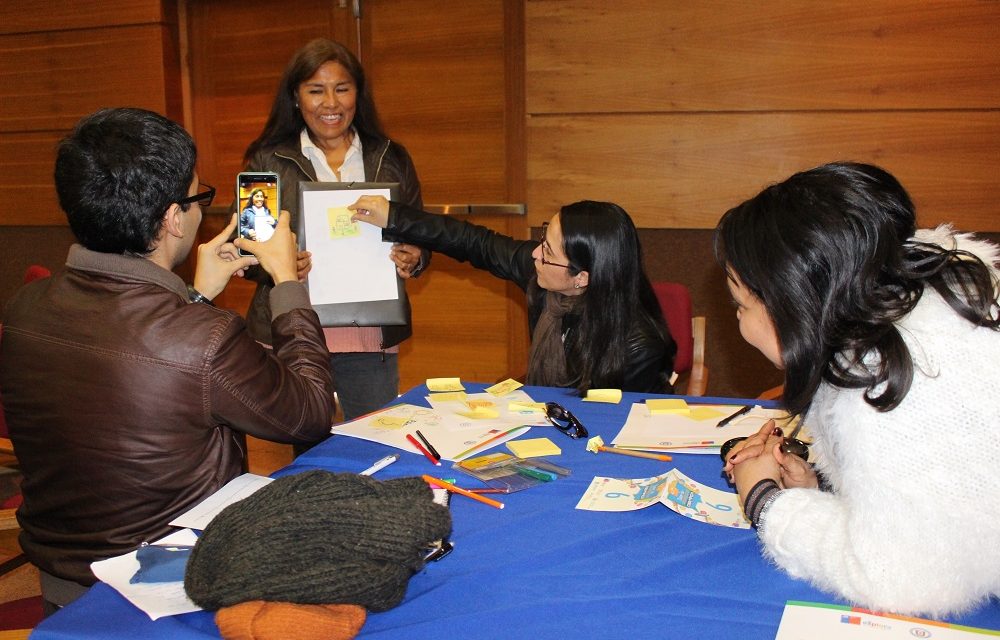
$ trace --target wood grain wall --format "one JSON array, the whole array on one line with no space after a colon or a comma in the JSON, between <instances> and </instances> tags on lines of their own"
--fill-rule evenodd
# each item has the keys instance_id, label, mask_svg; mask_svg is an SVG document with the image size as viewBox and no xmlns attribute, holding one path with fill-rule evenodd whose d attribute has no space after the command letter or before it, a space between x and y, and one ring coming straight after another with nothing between
<instances>
[{"instance_id":1,"label":"wood grain wall","mask_svg":"<svg viewBox=\"0 0 1000 640\"><path fill-rule=\"evenodd\" d=\"M660 228L711 228L726 209L796 171L829 161L846 159L877 163L895 173L913 194L923 225L951 219L966 230L1000 230L998 168L1000 152L1000 49L997 45L1000 3L975 0L888 0L862 5L846 0L818 3L807 0L760 3L709 1L693 3L622 0L611 8L600 0L526 0L528 151L528 197L533 225L559 204L585 197L617 201L630 211L640 226Z\"/></svg>"},{"instance_id":2,"label":"wood grain wall","mask_svg":"<svg viewBox=\"0 0 1000 640\"><path fill-rule=\"evenodd\" d=\"M179 63L176 32L176 6L172 0L28 0L4 3L0 25L0 66L3 76L0 89L0 173L17 176L20 189L17 205L0 209L0 225L63 225L66 221L57 203L52 178L55 145L81 117L106 106L137 106L181 119Z\"/></svg>"}]
</instances>

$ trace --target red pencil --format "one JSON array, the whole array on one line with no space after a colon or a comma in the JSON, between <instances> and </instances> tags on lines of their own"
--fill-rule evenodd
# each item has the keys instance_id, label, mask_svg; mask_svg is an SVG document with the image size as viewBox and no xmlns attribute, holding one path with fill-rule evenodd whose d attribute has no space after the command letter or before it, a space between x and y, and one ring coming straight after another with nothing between
<instances>
[{"instance_id":1,"label":"red pencil","mask_svg":"<svg viewBox=\"0 0 1000 640\"><path fill-rule=\"evenodd\" d=\"M424 455L433 464L437 466L441 466L441 463L410 434L406 434L406 439Z\"/></svg>"}]
</instances>

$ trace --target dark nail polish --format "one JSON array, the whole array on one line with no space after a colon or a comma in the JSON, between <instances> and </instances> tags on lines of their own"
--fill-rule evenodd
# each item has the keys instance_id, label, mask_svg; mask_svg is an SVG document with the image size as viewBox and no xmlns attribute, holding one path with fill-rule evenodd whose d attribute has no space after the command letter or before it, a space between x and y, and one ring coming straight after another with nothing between
<instances>
[{"instance_id":1,"label":"dark nail polish","mask_svg":"<svg viewBox=\"0 0 1000 640\"><path fill-rule=\"evenodd\" d=\"M781 428L779 427L775 427L772 431L772 435L780 437L783 436L783 432Z\"/></svg>"}]
</instances>

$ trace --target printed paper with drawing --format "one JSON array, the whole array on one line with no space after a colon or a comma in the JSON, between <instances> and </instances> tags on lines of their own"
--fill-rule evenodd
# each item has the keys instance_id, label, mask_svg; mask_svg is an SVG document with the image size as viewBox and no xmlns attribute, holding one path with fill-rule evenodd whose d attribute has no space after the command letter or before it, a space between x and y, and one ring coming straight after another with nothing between
<instances>
[{"instance_id":1,"label":"printed paper with drawing","mask_svg":"<svg viewBox=\"0 0 1000 640\"><path fill-rule=\"evenodd\" d=\"M659 503L684 516L707 524L745 529L751 526L744 516L736 494L709 487L693 480L676 469L672 469L662 475L640 479L620 479L596 476L577 505L577 509L600 511L630 511L640 509Z\"/></svg>"}]
</instances>

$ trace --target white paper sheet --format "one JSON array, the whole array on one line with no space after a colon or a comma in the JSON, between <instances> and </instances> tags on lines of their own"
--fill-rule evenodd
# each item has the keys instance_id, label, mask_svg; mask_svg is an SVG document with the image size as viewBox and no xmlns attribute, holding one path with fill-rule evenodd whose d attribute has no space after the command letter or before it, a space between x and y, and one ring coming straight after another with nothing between
<instances>
[{"instance_id":1,"label":"white paper sheet","mask_svg":"<svg viewBox=\"0 0 1000 640\"><path fill-rule=\"evenodd\" d=\"M457 461L481 452L526 433L531 426L519 426L530 421L522 419L512 422L495 419L472 420L434 409L408 404L400 404L352 421L336 425L331 429L331 433L349 436L380 443L395 447L413 454L422 455L406 438L407 434L414 435L417 429L422 433L444 460Z\"/></svg>"},{"instance_id":2,"label":"white paper sheet","mask_svg":"<svg viewBox=\"0 0 1000 640\"><path fill-rule=\"evenodd\" d=\"M91 570L98 579L110 585L124 597L154 620L162 617L202 610L188 598L184 590L182 581L151 584L130 584L130 580L139 568L136 550L124 555L92 563ZM162 544L193 545L198 537L189 528L169 535L153 544Z\"/></svg>"},{"instance_id":3,"label":"white paper sheet","mask_svg":"<svg viewBox=\"0 0 1000 640\"><path fill-rule=\"evenodd\" d=\"M249 496L261 488L272 482L272 478L247 473L233 479L216 492L187 512L179 516L170 522L170 526L187 527L197 530L204 530L211 520L224 508Z\"/></svg>"},{"instance_id":4,"label":"white paper sheet","mask_svg":"<svg viewBox=\"0 0 1000 640\"><path fill-rule=\"evenodd\" d=\"M399 299L395 266L389 256L392 243L382 241L380 228L364 223L351 222L346 207L363 195L381 195L389 199L389 189L304 190L302 210L306 249L312 253L312 269L308 277L308 286L312 305L318 305Z\"/></svg>"},{"instance_id":5,"label":"white paper sheet","mask_svg":"<svg viewBox=\"0 0 1000 640\"><path fill-rule=\"evenodd\" d=\"M624 448L658 450L691 447L717 447L734 437L751 435L759 431L765 422L772 418L780 422L788 417L785 411L757 407L723 427L715 426L719 421L739 408L731 405L708 405L693 407L690 415L676 414L663 414L651 415L644 403L634 403L624 426L611 443Z\"/></svg>"},{"instance_id":6,"label":"white paper sheet","mask_svg":"<svg viewBox=\"0 0 1000 640\"><path fill-rule=\"evenodd\" d=\"M883 614L841 605L789 601L785 606L775 640L841 640L845 638L877 638L881 640L910 640L925 638L937 640L957 640L979 638L996 635L996 631L966 627L958 627L947 623L891 614Z\"/></svg>"}]
</instances>

